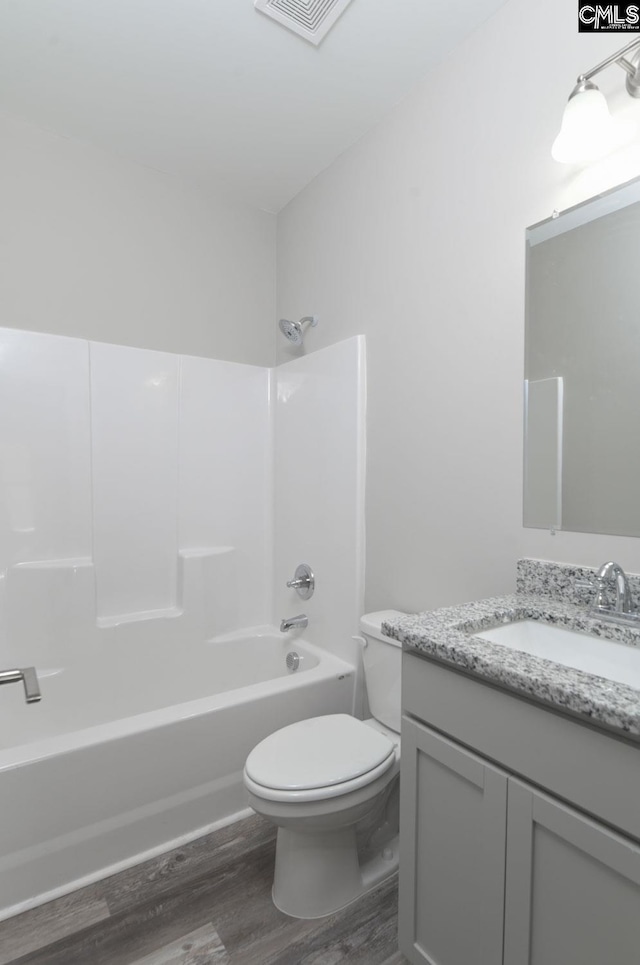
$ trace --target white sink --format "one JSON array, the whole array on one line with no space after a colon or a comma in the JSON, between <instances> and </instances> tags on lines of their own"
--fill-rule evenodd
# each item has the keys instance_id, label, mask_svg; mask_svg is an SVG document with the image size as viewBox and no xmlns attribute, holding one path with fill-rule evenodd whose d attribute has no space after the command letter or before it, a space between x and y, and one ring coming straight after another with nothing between
<instances>
[{"instance_id":1,"label":"white sink","mask_svg":"<svg viewBox=\"0 0 640 965\"><path fill-rule=\"evenodd\" d=\"M509 648L553 661L560 664L640 689L640 648L622 644L559 627L530 620L525 620L498 626L474 635L480 638Z\"/></svg>"}]
</instances>

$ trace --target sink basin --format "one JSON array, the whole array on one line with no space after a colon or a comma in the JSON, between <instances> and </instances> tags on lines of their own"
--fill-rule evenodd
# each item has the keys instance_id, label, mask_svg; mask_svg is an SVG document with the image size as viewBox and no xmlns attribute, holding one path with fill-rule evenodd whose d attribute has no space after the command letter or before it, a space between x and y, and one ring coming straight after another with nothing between
<instances>
[{"instance_id":1,"label":"sink basin","mask_svg":"<svg viewBox=\"0 0 640 965\"><path fill-rule=\"evenodd\" d=\"M523 652L636 688L640 690L640 649L567 629L530 620L525 620L498 626L473 635L511 649Z\"/></svg>"}]
</instances>

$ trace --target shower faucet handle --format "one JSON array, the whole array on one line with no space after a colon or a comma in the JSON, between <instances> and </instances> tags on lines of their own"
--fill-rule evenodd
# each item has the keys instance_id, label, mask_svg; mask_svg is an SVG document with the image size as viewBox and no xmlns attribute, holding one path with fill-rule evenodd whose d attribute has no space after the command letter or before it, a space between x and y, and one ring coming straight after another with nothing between
<instances>
[{"instance_id":1,"label":"shower faucet handle","mask_svg":"<svg viewBox=\"0 0 640 965\"><path fill-rule=\"evenodd\" d=\"M295 569L294 579L287 581L286 586L295 590L302 599L307 600L313 595L315 588L315 578L313 572L308 564L302 563Z\"/></svg>"}]
</instances>

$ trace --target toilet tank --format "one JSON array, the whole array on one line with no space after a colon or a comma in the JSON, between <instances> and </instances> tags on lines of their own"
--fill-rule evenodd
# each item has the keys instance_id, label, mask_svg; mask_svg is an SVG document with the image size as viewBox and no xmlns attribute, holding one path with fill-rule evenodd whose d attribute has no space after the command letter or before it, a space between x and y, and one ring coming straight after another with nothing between
<instances>
[{"instance_id":1,"label":"toilet tank","mask_svg":"<svg viewBox=\"0 0 640 965\"><path fill-rule=\"evenodd\" d=\"M364 670L369 704L372 716L381 723L399 734L401 727L401 675L402 653L401 643L383 634L381 628L382 622L405 616L400 610L383 610L364 615L360 621L360 631L366 643L363 653Z\"/></svg>"}]
</instances>

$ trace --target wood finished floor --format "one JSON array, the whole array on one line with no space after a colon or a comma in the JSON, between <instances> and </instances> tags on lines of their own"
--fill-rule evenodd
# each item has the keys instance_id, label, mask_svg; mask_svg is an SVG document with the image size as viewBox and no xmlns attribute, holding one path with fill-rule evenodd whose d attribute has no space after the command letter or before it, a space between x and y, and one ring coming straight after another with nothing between
<instances>
[{"instance_id":1,"label":"wood finished floor","mask_svg":"<svg viewBox=\"0 0 640 965\"><path fill-rule=\"evenodd\" d=\"M275 909L271 897L275 843L275 830L260 817L252 817L162 856L0 924L0 965L342 965L404 965L408 961L397 952L397 877L392 878L344 910L321 920L305 921L289 918Z\"/></svg>"}]
</instances>

